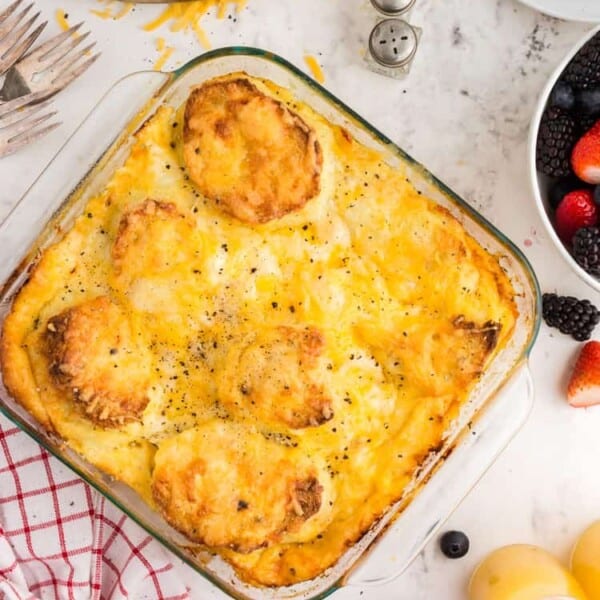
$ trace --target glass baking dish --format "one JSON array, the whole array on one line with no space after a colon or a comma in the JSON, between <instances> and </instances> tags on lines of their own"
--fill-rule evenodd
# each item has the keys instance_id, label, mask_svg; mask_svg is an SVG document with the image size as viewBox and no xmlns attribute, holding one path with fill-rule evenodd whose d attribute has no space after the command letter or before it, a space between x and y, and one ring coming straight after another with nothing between
<instances>
[{"instance_id":1,"label":"glass baking dish","mask_svg":"<svg viewBox=\"0 0 600 600\"><path fill-rule=\"evenodd\" d=\"M0 386L0 411L81 476L203 576L237 599L277 598L323 598L343 585L377 585L400 575L517 432L529 414L534 397L527 361L539 327L540 295L535 275L525 257L505 236L395 144L299 70L276 55L254 48L232 47L206 53L172 73L140 72L121 79L103 98L0 226L0 242L5 256L0 267L0 324L5 318L15 293L21 288L41 251L61 237L92 195L97 193L126 156L136 129L164 103L177 107L187 98L190 87L225 73L242 70L253 76L266 78L289 90L333 123L343 126L362 143L379 151L385 160L402 171L419 190L452 212L466 228L490 253L496 255L512 281L520 315L512 338L488 367L452 427L445 435L443 448L426 459L405 495L330 569L314 580L293 586L271 589L254 587L241 581L225 561L208 553L191 553L191 543L171 528L129 488L94 467L45 430Z\"/></svg>"}]
</instances>

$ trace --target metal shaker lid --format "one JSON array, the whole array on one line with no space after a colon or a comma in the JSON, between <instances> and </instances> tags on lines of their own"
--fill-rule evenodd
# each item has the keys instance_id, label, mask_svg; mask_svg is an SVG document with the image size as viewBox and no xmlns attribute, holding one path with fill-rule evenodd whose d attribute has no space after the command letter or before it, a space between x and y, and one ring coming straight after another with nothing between
<instances>
[{"instance_id":1,"label":"metal shaker lid","mask_svg":"<svg viewBox=\"0 0 600 600\"><path fill-rule=\"evenodd\" d=\"M384 14L390 16L399 16L412 8L416 0L371 0L372 5L379 11Z\"/></svg>"},{"instance_id":2,"label":"metal shaker lid","mask_svg":"<svg viewBox=\"0 0 600 600\"><path fill-rule=\"evenodd\" d=\"M380 64L387 67L400 67L410 62L414 55L417 49L418 41L417 33L406 21L399 19L386 19L379 22L372 31L369 40L369 50L374 60Z\"/></svg>"}]
</instances>

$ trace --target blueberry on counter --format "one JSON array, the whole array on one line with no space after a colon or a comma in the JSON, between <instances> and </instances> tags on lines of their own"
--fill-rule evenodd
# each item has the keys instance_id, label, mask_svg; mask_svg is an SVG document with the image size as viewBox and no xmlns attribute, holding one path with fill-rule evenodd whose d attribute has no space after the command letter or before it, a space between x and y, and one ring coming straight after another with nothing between
<instances>
[{"instance_id":1,"label":"blueberry on counter","mask_svg":"<svg viewBox=\"0 0 600 600\"><path fill-rule=\"evenodd\" d=\"M440 549L447 558L456 559L464 557L468 553L470 545L469 539L465 533L458 531L448 531L441 536L440 541Z\"/></svg>"},{"instance_id":2,"label":"blueberry on counter","mask_svg":"<svg viewBox=\"0 0 600 600\"><path fill-rule=\"evenodd\" d=\"M575 106L575 94L571 85L564 81L558 81L551 92L549 101L551 106L555 106L564 110L569 111Z\"/></svg>"}]
</instances>

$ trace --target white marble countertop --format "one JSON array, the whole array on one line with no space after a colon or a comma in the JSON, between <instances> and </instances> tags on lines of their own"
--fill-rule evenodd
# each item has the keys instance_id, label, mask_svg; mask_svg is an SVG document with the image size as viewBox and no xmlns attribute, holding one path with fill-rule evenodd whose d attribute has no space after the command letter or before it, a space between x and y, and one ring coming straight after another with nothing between
<instances>
[{"instance_id":1,"label":"white marble countertop","mask_svg":"<svg viewBox=\"0 0 600 600\"><path fill-rule=\"evenodd\" d=\"M399 82L366 71L361 58L375 14L365 0L251 0L239 16L219 21L210 16L203 23L213 47L240 44L270 49L304 69L304 54L314 54L323 66L326 87L414 156L471 203L520 246L532 262L544 291L574 294L600 304L600 297L575 277L544 234L528 185L526 143L530 118L541 87L564 54L592 26L553 20L510 0L418 0L411 21L424 29L421 44L409 77ZM540 544L565 559L574 540L584 527L600 517L600 483L597 460L600 449L600 409L573 410L566 403L564 390L569 367L579 344L543 326L530 362L536 389L536 406L522 431L449 520L446 527L464 530L471 538L471 552L458 562L445 559L432 541L406 573L385 587L341 590L334 598L368 598L404 600L459 600L465 597L467 579L478 561L499 545L520 542ZM101 20L89 13L90 8L103 8L94 0L35 0L50 24L45 36L58 32L54 16L57 6L67 11L71 23L85 18L103 55L88 73L54 100L63 124L42 142L0 162L0 218L7 213L99 98L120 76L136 70L151 68L158 55L154 44L158 35L144 32L139 28L161 9L155 6L139 6L121 21ZM203 50L192 35L172 34L163 28L160 33L176 50L165 67L176 67ZM225 597L200 578L181 566L183 576L193 590L192 597L204 599Z\"/></svg>"}]
</instances>

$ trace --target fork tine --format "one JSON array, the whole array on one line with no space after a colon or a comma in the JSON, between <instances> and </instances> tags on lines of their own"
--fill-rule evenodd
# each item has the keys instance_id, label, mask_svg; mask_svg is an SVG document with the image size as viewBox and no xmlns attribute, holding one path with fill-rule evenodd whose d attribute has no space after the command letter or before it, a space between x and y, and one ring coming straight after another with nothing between
<instances>
[{"instance_id":1,"label":"fork tine","mask_svg":"<svg viewBox=\"0 0 600 600\"><path fill-rule=\"evenodd\" d=\"M0 129L2 135L2 139L10 144L11 143L21 136L25 135L37 126L51 118L57 114L55 110L42 116L38 116L19 121L10 126Z\"/></svg>"},{"instance_id":2,"label":"fork tine","mask_svg":"<svg viewBox=\"0 0 600 600\"><path fill-rule=\"evenodd\" d=\"M37 130L32 129L24 133L12 138L10 138L4 149L0 148L0 158L6 156L15 152L24 146L42 137L60 125L60 122L56 122Z\"/></svg>"},{"instance_id":3,"label":"fork tine","mask_svg":"<svg viewBox=\"0 0 600 600\"><path fill-rule=\"evenodd\" d=\"M11 111L2 117L0 117L0 132L2 129L29 118L49 107L51 100L48 101L33 105L27 106L21 109Z\"/></svg>"},{"instance_id":4,"label":"fork tine","mask_svg":"<svg viewBox=\"0 0 600 600\"><path fill-rule=\"evenodd\" d=\"M56 115L58 111L54 111L38 116L31 116L25 119L21 119L6 127L2 127L0 130L4 138L10 141L29 131L38 125L46 121Z\"/></svg>"},{"instance_id":5,"label":"fork tine","mask_svg":"<svg viewBox=\"0 0 600 600\"><path fill-rule=\"evenodd\" d=\"M66 40L82 26L83 22L81 22L42 44L35 50L25 57L31 60L41 60Z\"/></svg>"},{"instance_id":6,"label":"fork tine","mask_svg":"<svg viewBox=\"0 0 600 600\"><path fill-rule=\"evenodd\" d=\"M5 54L3 59L0 60L0 71L4 68L4 64L8 64L8 67L12 66L31 46L39 36L46 26L48 21L42 23L25 38L19 42L18 42Z\"/></svg>"},{"instance_id":7,"label":"fork tine","mask_svg":"<svg viewBox=\"0 0 600 600\"><path fill-rule=\"evenodd\" d=\"M48 91L42 91L25 95L4 103L0 103L0 118L27 105L36 103L42 100L48 96Z\"/></svg>"},{"instance_id":8,"label":"fork tine","mask_svg":"<svg viewBox=\"0 0 600 600\"><path fill-rule=\"evenodd\" d=\"M22 2L22 0L17 0L10 5L1 13L0 14L0 24L8 18L19 6Z\"/></svg>"},{"instance_id":9,"label":"fork tine","mask_svg":"<svg viewBox=\"0 0 600 600\"><path fill-rule=\"evenodd\" d=\"M44 65L45 69L53 68L64 58L68 55L89 36L91 32L88 32L76 38L71 38L68 43L64 43L56 47L57 48L53 51L47 54L53 58L44 62L49 63Z\"/></svg>"},{"instance_id":10,"label":"fork tine","mask_svg":"<svg viewBox=\"0 0 600 600\"><path fill-rule=\"evenodd\" d=\"M0 49L0 64L6 69L8 68L21 57L27 47L23 42L24 37L39 15L38 12L26 22L19 27L14 29L6 36L2 40L2 46ZM43 28L38 26L33 33L37 33L31 41L32 44ZM31 34L25 39L29 40Z\"/></svg>"},{"instance_id":11,"label":"fork tine","mask_svg":"<svg viewBox=\"0 0 600 600\"><path fill-rule=\"evenodd\" d=\"M96 44L95 42L74 53L70 52L66 53L63 57L55 62L50 68L55 74L54 80L58 79L65 72L74 67L77 62L93 49Z\"/></svg>"},{"instance_id":12,"label":"fork tine","mask_svg":"<svg viewBox=\"0 0 600 600\"><path fill-rule=\"evenodd\" d=\"M18 14L13 16L9 15L9 17L5 20L0 23L0 38L4 38L18 26L29 11L33 6L33 4L29 4L25 9Z\"/></svg>"},{"instance_id":13,"label":"fork tine","mask_svg":"<svg viewBox=\"0 0 600 600\"><path fill-rule=\"evenodd\" d=\"M40 14L39 12L34 14L31 18L17 27L18 23L10 28L10 32L6 35L2 37L2 48L10 49L26 32L31 26Z\"/></svg>"},{"instance_id":14,"label":"fork tine","mask_svg":"<svg viewBox=\"0 0 600 600\"><path fill-rule=\"evenodd\" d=\"M85 61L78 66L73 68L70 70L65 70L53 80L55 90L57 91L65 87L78 77L98 59L100 55L100 52Z\"/></svg>"},{"instance_id":15,"label":"fork tine","mask_svg":"<svg viewBox=\"0 0 600 600\"><path fill-rule=\"evenodd\" d=\"M27 33L38 17L40 13L39 12L17 27L18 22L13 25L7 22L3 25L12 27L6 35L0 32L0 75L4 73L18 61L32 45L39 36L47 23L41 24L26 36ZM32 6L31 4L26 10L21 13L21 17Z\"/></svg>"},{"instance_id":16,"label":"fork tine","mask_svg":"<svg viewBox=\"0 0 600 600\"><path fill-rule=\"evenodd\" d=\"M27 27L23 28L23 20L34 4L29 5L17 15L11 17L2 23L0 23L0 40L2 40L2 48L11 45L5 40L14 38L18 27L21 36L30 26L32 22L40 15L39 11L28 23Z\"/></svg>"},{"instance_id":17,"label":"fork tine","mask_svg":"<svg viewBox=\"0 0 600 600\"><path fill-rule=\"evenodd\" d=\"M39 116L34 116L27 119L23 119L5 128L2 128L10 141L28 132L37 126L53 117L57 114L57 111L53 111Z\"/></svg>"}]
</instances>

